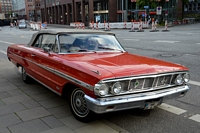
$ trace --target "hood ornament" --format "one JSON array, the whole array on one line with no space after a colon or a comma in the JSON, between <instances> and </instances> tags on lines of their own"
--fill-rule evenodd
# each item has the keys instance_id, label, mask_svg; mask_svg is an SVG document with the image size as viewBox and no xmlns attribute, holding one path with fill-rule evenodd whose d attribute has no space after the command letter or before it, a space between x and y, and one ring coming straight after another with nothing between
<instances>
[{"instance_id":1,"label":"hood ornament","mask_svg":"<svg viewBox=\"0 0 200 133\"><path fill-rule=\"evenodd\" d=\"M90 70L93 72L99 75L101 75L99 71L95 70Z\"/></svg>"}]
</instances>

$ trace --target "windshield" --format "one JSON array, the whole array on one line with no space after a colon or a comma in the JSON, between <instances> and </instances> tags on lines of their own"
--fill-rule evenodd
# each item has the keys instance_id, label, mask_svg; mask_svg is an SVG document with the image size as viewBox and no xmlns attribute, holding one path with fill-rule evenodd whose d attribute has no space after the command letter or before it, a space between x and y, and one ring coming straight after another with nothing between
<instances>
[{"instance_id":1,"label":"windshield","mask_svg":"<svg viewBox=\"0 0 200 133\"><path fill-rule=\"evenodd\" d=\"M23 22L20 22L20 25L25 25L27 23Z\"/></svg>"},{"instance_id":2,"label":"windshield","mask_svg":"<svg viewBox=\"0 0 200 133\"><path fill-rule=\"evenodd\" d=\"M90 34L67 34L63 35L59 35L58 40L59 38L60 52L61 53L67 53L84 52L97 52L110 51L114 52L118 51L121 52L125 50L121 47L121 46L117 39L112 35L108 35Z\"/></svg>"}]
</instances>

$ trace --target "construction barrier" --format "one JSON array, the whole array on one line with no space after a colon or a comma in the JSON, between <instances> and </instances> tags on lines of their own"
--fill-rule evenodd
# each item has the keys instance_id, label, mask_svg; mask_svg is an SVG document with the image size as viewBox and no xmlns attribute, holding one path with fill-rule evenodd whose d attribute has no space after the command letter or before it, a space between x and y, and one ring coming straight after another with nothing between
<instances>
[{"instance_id":1,"label":"construction barrier","mask_svg":"<svg viewBox=\"0 0 200 133\"><path fill-rule=\"evenodd\" d=\"M124 22L111 22L113 23L109 23L109 28L112 29L123 29L124 27ZM105 27L104 23L98 23L98 29L105 29ZM89 24L89 28L95 29L93 28L96 27L96 23L92 22L90 23ZM130 22L126 22L126 27L127 29L131 29L132 23ZM140 22L134 22L134 26L137 27L139 27ZM147 23L146 25L143 21L142 24L142 28L143 28L147 27ZM75 23L70 23L70 25L71 27L75 27Z\"/></svg>"},{"instance_id":2,"label":"construction barrier","mask_svg":"<svg viewBox=\"0 0 200 133\"><path fill-rule=\"evenodd\" d=\"M127 28L126 25L126 19L124 22L124 27L122 28L126 29Z\"/></svg>"},{"instance_id":3,"label":"construction barrier","mask_svg":"<svg viewBox=\"0 0 200 133\"><path fill-rule=\"evenodd\" d=\"M131 30L128 32L135 32L134 27L135 29L133 19L131 23L132 25L131 26Z\"/></svg>"},{"instance_id":4,"label":"construction barrier","mask_svg":"<svg viewBox=\"0 0 200 133\"><path fill-rule=\"evenodd\" d=\"M105 25L104 31L110 31L110 23L108 22L106 27L106 22Z\"/></svg>"},{"instance_id":5,"label":"construction barrier","mask_svg":"<svg viewBox=\"0 0 200 133\"><path fill-rule=\"evenodd\" d=\"M150 32L155 32L160 30L157 30L157 26L156 28L157 24L157 22L154 22L154 18L152 18L152 30L151 28Z\"/></svg>"},{"instance_id":6,"label":"construction barrier","mask_svg":"<svg viewBox=\"0 0 200 133\"><path fill-rule=\"evenodd\" d=\"M168 23L166 19L165 22L165 29L161 31L163 31L164 32L169 31L168 28Z\"/></svg>"},{"instance_id":7,"label":"construction barrier","mask_svg":"<svg viewBox=\"0 0 200 133\"><path fill-rule=\"evenodd\" d=\"M136 32L144 32L144 30L142 28L143 22L140 20L138 27L138 31Z\"/></svg>"},{"instance_id":8,"label":"construction barrier","mask_svg":"<svg viewBox=\"0 0 200 133\"><path fill-rule=\"evenodd\" d=\"M98 22L96 22L96 30L98 30Z\"/></svg>"}]
</instances>

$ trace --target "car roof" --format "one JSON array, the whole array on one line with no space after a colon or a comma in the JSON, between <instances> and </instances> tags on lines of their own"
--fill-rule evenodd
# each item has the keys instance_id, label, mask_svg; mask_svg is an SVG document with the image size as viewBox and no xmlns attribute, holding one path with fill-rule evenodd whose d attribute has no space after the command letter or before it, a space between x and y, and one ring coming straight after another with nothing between
<instances>
[{"instance_id":1,"label":"car roof","mask_svg":"<svg viewBox=\"0 0 200 133\"><path fill-rule=\"evenodd\" d=\"M81 29L62 29L48 30L44 29L46 30L41 30L36 34L45 33L53 34L68 33L75 33L73 34L78 33L88 33L86 34L90 33L94 34L95 33L110 34L114 35L115 34L111 32L107 32L98 30L84 29L85 30Z\"/></svg>"},{"instance_id":2,"label":"car roof","mask_svg":"<svg viewBox=\"0 0 200 133\"><path fill-rule=\"evenodd\" d=\"M57 29L53 30L43 29L33 34L31 39L29 43L26 45L31 46L35 39L36 39L37 35L42 34L46 34L44 33L49 34L56 34L54 35L61 34L99 34L110 35L114 35L115 37L115 34L111 32L107 32L98 30L84 29L85 30L81 29Z\"/></svg>"}]
</instances>

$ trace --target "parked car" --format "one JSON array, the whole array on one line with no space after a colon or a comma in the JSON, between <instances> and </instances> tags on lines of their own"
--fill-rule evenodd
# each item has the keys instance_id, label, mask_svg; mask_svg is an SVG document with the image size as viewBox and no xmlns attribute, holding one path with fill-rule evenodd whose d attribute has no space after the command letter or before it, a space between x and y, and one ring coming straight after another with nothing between
<instances>
[{"instance_id":1,"label":"parked car","mask_svg":"<svg viewBox=\"0 0 200 133\"><path fill-rule=\"evenodd\" d=\"M34 34L28 44L18 44L10 45L7 50L7 57L16 67L22 78L25 83L30 83L34 79L49 89L61 96L68 98L71 111L75 118L83 122L86 122L92 120L94 114L98 114L129 109L135 108L148 109L152 109L165 101L165 100L183 97L190 88L186 83L188 82L190 78L188 70L185 66L155 59L134 54L127 52L116 38L114 33L100 31L86 30L81 30L83 31L72 29L68 30L42 30Z\"/></svg>"},{"instance_id":2,"label":"parked car","mask_svg":"<svg viewBox=\"0 0 200 133\"><path fill-rule=\"evenodd\" d=\"M23 28L27 28L27 26L26 22L20 22L19 25L19 29Z\"/></svg>"}]
</instances>

